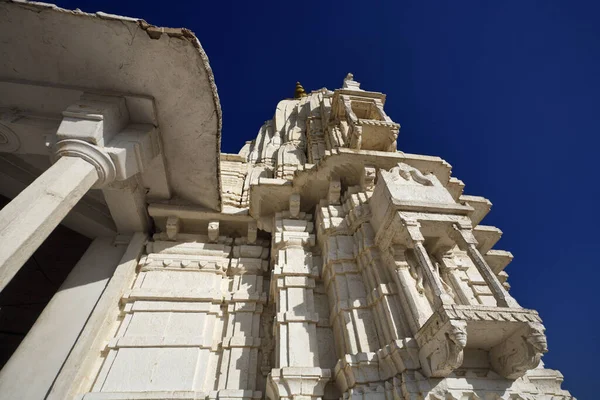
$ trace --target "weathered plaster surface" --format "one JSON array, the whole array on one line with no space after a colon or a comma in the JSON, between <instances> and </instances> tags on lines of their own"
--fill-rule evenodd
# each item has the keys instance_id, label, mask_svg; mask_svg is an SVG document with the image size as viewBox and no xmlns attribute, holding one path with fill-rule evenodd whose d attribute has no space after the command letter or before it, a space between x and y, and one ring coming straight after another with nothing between
<instances>
[{"instance_id":1,"label":"weathered plaster surface","mask_svg":"<svg viewBox=\"0 0 600 400\"><path fill-rule=\"evenodd\" d=\"M99 92L104 94L146 96L156 107L156 124L160 127L168 176L174 195L196 204L220 211L220 185L218 177L221 124L221 111L213 75L206 54L193 33L185 29L157 28L141 20L102 13L90 14L62 9L50 4L31 2L2 2L0 6L0 35L6 42L0 46L0 83L13 85L3 90L3 103L13 107L24 85L67 91ZM53 95L54 107L60 112L77 97ZM61 96L68 100L67 104L60 106Z\"/></svg>"}]
</instances>

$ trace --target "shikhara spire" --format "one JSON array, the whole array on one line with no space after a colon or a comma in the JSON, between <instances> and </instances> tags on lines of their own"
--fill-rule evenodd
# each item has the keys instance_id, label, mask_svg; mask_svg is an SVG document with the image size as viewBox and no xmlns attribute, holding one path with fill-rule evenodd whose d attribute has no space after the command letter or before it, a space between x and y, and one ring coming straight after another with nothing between
<instances>
[{"instance_id":1,"label":"shikhara spire","mask_svg":"<svg viewBox=\"0 0 600 400\"><path fill-rule=\"evenodd\" d=\"M322 89L278 103L274 117L263 125L255 139L247 143L237 155L221 155L225 211L234 214L246 212L257 222L257 227L271 237L271 271L269 306L273 308L274 347L266 387L268 399L304 397L322 398L424 398L523 398L571 398L560 386L563 377L556 371L544 369L540 359L547 350L544 328L536 311L523 309L510 294L505 267L513 258L509 252L492 248L501 236L500 229L480 224L492 204L485 198L463 194L464 183L451 175L450 165L441 158L397 152L396 143L400 126L384 112L385 94L363 90L352 74L347 75L340 90Z\"/></svg>"}]
</instances>

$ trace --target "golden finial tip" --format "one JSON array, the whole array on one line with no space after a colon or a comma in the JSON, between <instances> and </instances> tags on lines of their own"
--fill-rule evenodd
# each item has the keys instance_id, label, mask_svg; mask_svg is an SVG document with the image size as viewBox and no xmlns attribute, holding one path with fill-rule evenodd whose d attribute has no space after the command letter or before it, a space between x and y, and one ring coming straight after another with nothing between
<instances>
[{"instance_id":1,"label":"golden finial tip","mask_svg":"<svg viewBox=\"0 0 600 400\"><path fill-rule=\"evenodd\" d=\"M303 87L300 82L296 82L296 86L294 96L295 100L296 99L303 97L306 97L307 95Z\"/></svg>"}]
</instances>

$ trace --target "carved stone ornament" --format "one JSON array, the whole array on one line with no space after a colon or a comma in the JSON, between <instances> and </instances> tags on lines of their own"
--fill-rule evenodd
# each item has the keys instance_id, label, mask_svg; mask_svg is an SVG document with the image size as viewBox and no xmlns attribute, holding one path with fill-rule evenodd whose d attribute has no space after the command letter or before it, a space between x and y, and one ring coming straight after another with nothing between
<instances>
[{"instance_id":1,"label":"carved stone ornament","mask_svg":"<svg viewBox=\"0 0 600 400\"><path fill-rule=\"evenodd\" d=\"M11 129L7 126L3 124L0 124L0 153L12 153L17 151L20 147L20 141L17 134Z\"/></svg>"},{"instance_id":2,"label":"carved stone ornament","mask_svg":"<svg viewBox=\"0 0 600 400\"><path fill-rule=\"evenodd\" d=\"M494 370L503 376L509 379L516 379L524 375L527 371L535 368L539 365L542 355L547 352L547 342L543 325L536 323L529 323L524 327L516 332L506 340L493 348L490 352L490 361Z\"/></svg>"},{"instance_id":3,"label":"carved stone ornament","mask_svg":"<svg viewBox=\"0 0 600 400\"><path fill-rule=\"evenodd\" d=\"M467 343L466 321L450 320L425 342L421 346L419 357L424 371L427 376L434 377L446 377L462 364L463 360L463 350Z\"/></svg>"},{"instance_id":4,"label":"carved stone ornament","mask_svg":"<svg viewBox=\"0 0 600 400\"><path fill-rule=\"evenodd\" d=\"M289 204L290 214L293 218L297 218L299 216L300 210L300 200L301 202L300 194L291 194L289 198Z\"/></svg>"},{"instance_id":5,"label":"carved stone ornament","mask_svg":"<svg viewBox=\"0 0 600 400\"><path fill-rule=\"evenodd\" d=\"M178 217L174 216L172 216L167 218L166 225L166 232L167 236L170 240L174 240L178 237L177 236L181 229L181 221Z\"/></svg>"},{"instance_id":6,"label":"carved stone ornament","mask_svg":"<svg viewBox=\"0 0 600 400\"><path fill-rule=\"evenodd\" d=\"M56 143L54 153L52 156L52 161L55 162L60 158L64 156L77 157L81 158L94 166L98 174L98 180L93 188L101 188L111 183L115 180L117 173L115 165L107 152L103 149L82 140L74 139L65 139Z\"/></svg>"},{"instance_id":7,"label":"carved stone ornament","mask_svg":"<svg viewBox=\"0 0 600 400\"><path fill-rule=\"evenodd\" d=\"M423 174L417 169L407 164L403 163L398 163L396 167L392 168L389 172L393 174L393 180L397 180L402 178L406 181L412 181L418 184L425 186L433 186L432 180Z\"/></svg>"},{"instance_id":8,"label":"carved stone ornament","mask_svg":"<svg viewBox=\"0 0 600 400\"><path fill-rule=\"evenodd\" d=\"M208 224L208 235L209 239L211 242L215 242L218 240L219 234L219 221L210 221Z\"/></svg>"},{"instance_id":9,"label":"carved stone ornament","mask_svg":"<svg viewBox=\"0 0 600 400\"><path fill-rule=\"evenodd\" d=\"M375 184L375 180L377 171L375 167L371 166L364 166L361 176L360 185L362 190L368 192L374 191Z\"/></svg>"}]
</instances>

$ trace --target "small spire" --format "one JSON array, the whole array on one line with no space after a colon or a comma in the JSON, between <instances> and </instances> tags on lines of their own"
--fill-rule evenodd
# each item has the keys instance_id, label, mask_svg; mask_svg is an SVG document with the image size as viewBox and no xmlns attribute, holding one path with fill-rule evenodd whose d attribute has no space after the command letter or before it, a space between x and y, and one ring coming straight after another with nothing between
<instances>
[{"instance_id":1,"label":"small spire","mask_svg":"<svg viewBox=\"0 0 600 400\"><path fill-rule=\"evenodd\" d=\"M343 89L353 90L358 91L362 91L362 89L360 89L360 83L354 80L354 76L352 73L348 73L344 79L343 85Z\"/></svg>"},{"instance_id":2,"label":"small spire","mask_svg":"<svg viewBox=\"0 0 600 400\"><path fill-rule=\"evenodd\" d=\"M296 82L296 86L294 96L295 99L300 99L298 98L306 97L307 95L303 87L300 83L301 82Z\"/></svg>"}]
</instances>

